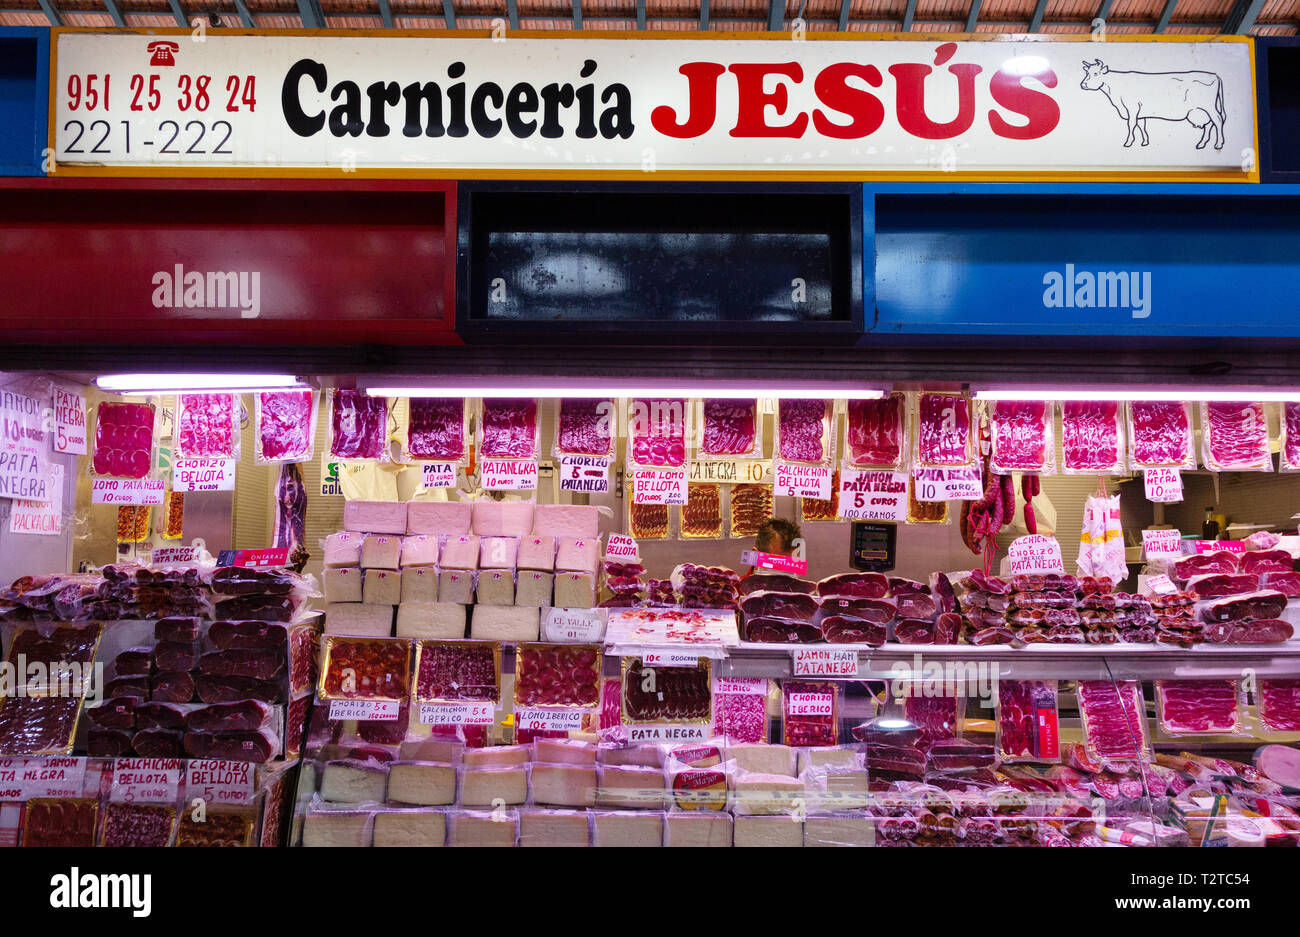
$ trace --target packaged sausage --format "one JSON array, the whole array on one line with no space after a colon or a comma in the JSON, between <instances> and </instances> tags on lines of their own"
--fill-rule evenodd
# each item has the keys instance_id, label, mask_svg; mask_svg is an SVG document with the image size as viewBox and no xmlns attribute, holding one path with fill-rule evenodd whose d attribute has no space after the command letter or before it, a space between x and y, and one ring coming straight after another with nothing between
<instances>
[{"instance_id":1,"label":"packaged sausage","mask_svg":"<svg viewBox=\"0 0 1300 937\"><path fill-rule=\"evenodd\" d=\"M1191 470L1196 467L1191 410L1189 403L1174 401L1130 401L1129 406L1129 429L1130 469L1134 471L1150 468L1175 468Z\"/></svg>"},{"instance_id":2,"label":"packaged sausage","mask_svg":"<svg viewBox=\"0 0 1300 937\"><path fill-rule=\"evenodd\" d=\"M997 751L1001 762L1060 762L1060 742L1051 734L1057 726L1057 701L1058 685L1056 680L1000 680L998 686Z\"/></svg>"},{"instance_id":3,"label":"packaged sausage","mask_svg":"<svg viewBox=\"0 0 1300 937\"><path fill-rule=\"evenodd\" d=\"M840 471L838 467L832 472L831 493L831 499L818 499L800 498L800 520L806 522L838 521L838 495L840 484Z\"/></svg>"},{"instance_id":4,"label":"packaged sausage","mask_svg":"<svg viewBox=\"0 0 1300 937\"><path fill-rule=\"evenodd\" d=\"M753 484L737 484L731 486L729 498L730 514L730 538L753 538L762 524L773 516L773 494L771 485Z\"/></svg>"},{"instance_id":5,"label":"packaged sausage","mask_svg":"<svg viewBox=\"0 0 1300 937\"><path fill-rule=\"evenodd\" d=\"M960 395L937 393L920 393L917 403L913 466L921 467L946 467L974 465L974 441L972 407L970 399Z\"/></svg>"},{"instance_id":6,"label":"packaged sausage","mask_svg":"<svg viewBox=\"0 0 1300 937\"><path fill-rule=\"evenodd\" d=\"M558 401L555 443L553 449L553 455L584 455L600 457L613 457L617 440L617 406L615 400L607 398L563 398Z\"/></svg>"},{"instance_id":7,"label":"packaged sausage","mask_svg":"<svg viewBox=\"0 0 1300 937\"><path fill-rule=\"evenodd\" d=\"M679 509L680 534L683 539L721 539L723 535L723 504L722 485L715 483L700 483L690 482L688 486L688 503Z\"/></svg>"},{"instance_id":8,"label":"packaged sausage","mask_svg":"<svg viewBox=\"0 0 1300 937\"><path fill-rule=\"evenodd\" d=\"M96 424L93 448L89 464L91 477L143 479L151 476L157 447L156 406L151 403L138 402L122 403L104 401L96 407Z\"/></svg>"},{"instance_id":9,"label":"packaged sausage","mask_svg":"<svg viewBox=\"0 0 1300 937\"><path fill-rule=\"evenodd\" d=\"M409 460L447 462L463 467L469 460L469 432L470 418L468 401L463 398L436 398L414 397L407 400L403 453Z\"/></svg>"},{"instance_id":10,"label":"packaged sausage","mask_svg":"<svg viewBox=\"0 0 1300 937\"><path fill-rule=\"evenodd\" d=\"M696 458L700 460L717 459L757 459L762 457L762 413L757 399L705 399L692 404L699 407L696 425L700 427Z\"/></svg>"},{"instance_id":11,"label":"packaged sausage","mask_svg":"<svg viewBox=\"0 0 1300 937\"><path fill-rule=\"evenodd\" d=\"M1048 401L1000 400L993 402L991 409L992 455L990 465L992 471L999 474L1022 472L1051 475L1057 473L1053 427L1055 410Z\"/></svg>"},{"instance_id":12,"label":"packaged sausage","mask_svg":"<svg viewBox=\"0 0 1300 937\"><path fill-rule=\"evenodd\" d=\"M255 462L260 465L310 461L314 454L314 444L319 402L319 392L313 389L254 392Z\"/></svg>"},{"instance_id":13,"label":"packaged sausage","mask_svg":"<svg viewBox=\"0 0 1300 937\"><path fill-rule=\"evenodd\" d=\"M627 463L634 467L681 467L687 463L686 445L690 412L687 400L678 398L666 399L639 398L628 400L626 417L627 437Z\"/></svg>"},{"instance_id":14,"label":"packaged sausage","mask_svg":"<svg viewBox=\"0 0 1300 937\"><path fill-rule=\"evenodd\" d=\"M780 461L806 465L829 466L834 462L833 399L783 399L777 401L776 430L774 457Z\"/></svg>"},{"instance_id":15,"label":"packaged sausage","mask_svg":"<svg viewBox=\"0 0 1300 937\"><path fill-rule=\"evenodd\" d=\"M1201 403L1202 447L1202 462L1210 471L1272 471L1273 467L1269 444L1268 422L1264 404L1260 402L1224 402L1206 401Z\"/></svg>"},{"instance_id":16,"label":"packaged sausage","mask_svg":"<svg viewBox=\"0 0 1300 937\"><path fill-rule=\"evenodd\" d=\"M344 389L330 389L329 394L329 454L331 458L353 462L387 462L390 458L388 442L388 398L370 396L361 391Z\"/></svg>"},{"instance_id":17,"label":"packaged sausage","mask_svg":"<svg viewBox=\"0 0 1300 937\"><path fill-rule=\"evenodd\" d=\"M631 498L626 498L627 522L626 529L635 540L665 540L669 538L669 509L667 505L644 504L635 504Z\"/></svg>"},{"instance_id":18,"label":"packaged sausage","mask_svg":"<svg viewBox=\"0 0 1300 937\"><path fill-rule=\"evenodd\" d=\"M243 407L236 395L228 393L181 393L176 395L176 410L173 434L174 457L181 459L238 459L240 455L240 417Z\"/></svg>"},{"instance_id":19,"label":"packaged sausage","mask_svg":"<svg viewBox=\"0 0 1300 937\"><path fill-rule=\"evenodd\" d=\"M1095 474L1112 475L1123 474L1127 471L1126 438L1123 429L1123 404L1118 401L1061 401L1063 468L1063 474Z\"/></svg>"},{"instance_id":20,"label":"packaged sausage","mask_svg":"<svg viewBox=\"0 0 1300 937\"><path fill-rule=\"evenodd\" d=\"M898 471L906 470L910 455L908 443L906 395L900 392L878 399L848 400L846 414L844 460L851 467Z\"/></svg>"},{"instance_id":21,"label":"packaged sausage","mask_svg":"<svg viewBox=\"0 0 1300 937\"><path fill-rule=\"evenodd\" d=\"M782 684L782 743L791 746L833 746L839 744L839 704L840 684L830 681L785 680Z\"/></svg>"}]
</instances>

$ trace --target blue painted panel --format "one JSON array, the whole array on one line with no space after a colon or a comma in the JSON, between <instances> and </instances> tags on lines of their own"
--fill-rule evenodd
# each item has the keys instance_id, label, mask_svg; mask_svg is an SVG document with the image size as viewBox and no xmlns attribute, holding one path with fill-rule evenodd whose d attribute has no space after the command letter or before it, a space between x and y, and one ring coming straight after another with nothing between
<instances>
[{"instance_id":1,"label":"blue painted panel","mask_svg":"<svg viewBox=\"0 0 1300 937\"><path fill-rule=\"evenodd\" d=\"M47 131L50 32L47 28L12 27L0 29L0 175L19 176L43 175L41 154L46 145Z\"/></svg>"},{"instance_id":2,"label":"blue painted panel","mask_svg":"<svg viewBox=\"0 0 1300 937\"><path fill-rule=\"evenodd\" d=\"M1300 193L1289 187L1275 188L1294 197L1154 196L1148 191L1122 195L1081 187L1054 195L1042 190L1011 194L878 194L875 198L875 325L872 321L871 284L867 287L867 332L878 336L1077 335L1200 337L1300 337L1297 297L1300 293ZM1073 288L1050 292L1057 282L1071 276ZM1088 275L1093 277L1090 308L1080 306L1087 298ZM1099 309L1103 284L1107 306ZM873 231L863 241L871 246Z\"/></svg>"}]
</instances>

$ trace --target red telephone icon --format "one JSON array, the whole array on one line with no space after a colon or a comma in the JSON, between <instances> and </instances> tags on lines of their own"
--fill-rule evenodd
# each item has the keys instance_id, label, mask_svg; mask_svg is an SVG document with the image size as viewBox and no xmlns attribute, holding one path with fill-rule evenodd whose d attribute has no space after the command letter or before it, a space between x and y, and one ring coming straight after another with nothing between
<instances>
[{"instance_id":1,"label":"red telephone icon","mask_svg":"<svg viewBox=\"0 0 1300 937\"><path fill-rule=\"evenodd\" d=\"M175 65L174 53L178 51L180 47L178 43L167 41L156 41L148 44L147 51L151 53L150 66L171 66Z\"/></svg>"}]
</instances>

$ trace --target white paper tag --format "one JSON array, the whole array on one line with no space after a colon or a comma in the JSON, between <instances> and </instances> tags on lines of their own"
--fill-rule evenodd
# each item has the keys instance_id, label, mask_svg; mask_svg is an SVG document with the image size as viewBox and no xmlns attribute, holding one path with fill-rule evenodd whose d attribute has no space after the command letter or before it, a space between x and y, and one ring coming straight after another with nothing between
<instances>
[{"instance_id":1,"label":"white paper tag","mask_svg":"<svg viewBox=\"0 0 1300 937\"><path fill-rule=\"evenodd\" d=\"M611 460L607 457L576 455L563 455L560 461L560 490L584 493L606 493L609 489L609 469Z\"/></svg>"},{"instance_id":2,"label":"white paper tag","mask_svg":"<svg viewBox=\"0 0 1300 937\"><path fill-rule=\"evenodd\" d=\"M607 541L605 553L605 559L630 563L639 563L639 547L636 540L632 537L620 534L610 534Z\"/></svg>"},{"instance_id":3,"label":"white paper tag","mask_svg":"<svg viewBox=\"0 0 1300 937\"><path fill-rule=\"evenodd\" d=\"M602 641L606 628L608 611L603 609L583 609L547 608L543 611L543 640L560 643L588 643Z\"/></svg>"},{"instance_id":4,"label":"white paper tag","mask_svg":"<svg viewBox=\"0 0 1300 937\"><path fill-rule=\"evenodd\" d=\"M485 490L536 490L538 485L538 464L536 460L505 460L489 459L482 462L480 470L481 487Z\"/></svg>"},{"instance_id":5,"label":"white paper tag","mask_svg":"<svg viewBox=\"0 0 1300 937\"><path fill-rule=\"evenodd\" d=\"M832 495L832 471L831 467L808 466L777 461L773 464L773 495L783 497L796 497L821 500L829 500Z\"/></svg>"},{"instance_id":6,"label":"white paper tag","mask_svg":"<svg viewBox=\"0 0 1300 937\"><path fill-rule=\"evenodd\" d=\"M421 484L424 489L453 488L457 487L457 467L455 463L449 462L422 462L421 467Z\"/></svg>"},{"instance_id":7,"label":"white paper tag","mask_svg":"<svg viewBox=\"0 0 1300 937\"><path fill-rule=\"evenodd\" d=\"M182 493L197 492L232 491L235 487L235 461L231 459L176 459L172 470L173 490Z\"/></svg>"},{"instance_id":8,"label":"white paper tag","mask_svg":"<svg viewBox=\"0 0 1300 937\"><path fill-rule=\"evenodd\" d=\"M86 759L81 757L60 757L0 758L0 801L16 801L39 797L82 797Z\"/></svg>"},{"instance_id":9,"label":"white paper tag","mask_svg":"<svg viewBox=\"0 0 1300 937\"><path fill-rule=\"evenodd\" d=\"M1008 546L1009 568L1010 574L1046 574L1050 573L1065 574L1060 544L1054 537L1032 534L1017 538Z\"/></svg>"},{"instance_id":10,"label":"white paper tag","mask_svg":"<svg viewBox=\"0 0 1300 937\"><path fill-rule=\"evenodd\" d=\"M815 676L852 677L857 675L859 662L858 651L851 649L842 649L808 647L795 649L792 653L794 676Z\"/></svg>"},{"instance_id":11,"label":"white paper tag","mask_svg":"<svg viewBox=\"0 0 1300 937\"><path fill-rule=\"evenodd\" d=\"M766 695L768 691L768 682L766 678L717 677L715 681L714 691L718 694L747 695Z\"/></svg>"},{"instance_id":12,"label":"white paper tag","mask_svg":"<svg viewBox=\"0 0 1300 937\"><path fill-rule=\"evenodd\" d=\"M54 401L55 430L51 438L53 452L87 455L87 436L86 401L84 396L54 388Z\"/></svg>"},{"instance_id":13,"label":"white paper tag","mask_svg":"<svg viewBox=\"0 0 1300 937\"><path fill-rule=\"evenodd\" d=\"M706 725L654 724L623 724L629 743L672 742L682 742L701 741L711 736L711 727Z\"/></svg>"},{"instance_id":14,"label":"white paper tag","mask_svg":"<svg viewBox=\"0 0 1300 937\"><path fill-rule=\"evenodd\" d=\"M183 769L181 759L131 758L119 758L114 762L110 800L114 802L173 803L178 799L180 783Z\"/></svg>"},{"instance_id":15,"label":"white paper tag","mask_svg":"<svg viewBox=\"0 0 1300 937\"><path fill-rule=\"evenodd\" d=\"M246 762L219 760L190 760L186 767L186 800L201 798L209 804L248 804L252 802L254 793L254 765Z\"/></svg>"},{"instance_id":16,"label":"white paper tag","mask_svg":"<svg viewBox=\"0 0 1300 937\"><path fill-rule=\"evenodd\" d=\"M62 531L63 497L63 466L52 461L48 466L50 480L49 491L50 499L48 503L35 502L19 499L14 500L10 515L9 532L14 533L45 535L60 535Z\"/></svg>"},{"instance_id":17,"label":"white paper tag","mask_svg":"<svg viewBox=\"0 0 1300 937\"><path fill-rule=\"evenodd\" d=\"M1154 468L1145 470L1144 475L1145 493L1148 501L1159 503L1174 503L1183 501L1183 485L1180 471L1175 468Z\"/></svg>"},{"instance_id":18,"label":"white paper tag","mask_svg":"<svg viewBox=\"0 0 1300 937\"><path fill-rule=\"evenodd\" d=\"M1177 591L1176 587L1170 578L1166 575L1161 574L1145 578L1145 586L1153 593L1157 595L1169 595L1173 594Z\"/></svg>"},{"instance_id":19,"label":"white paper tag","mask_svg":"<svg viewBox=\"0 0 1300 937\"><path fill-rule=\"evenodd\" d=\"M162 547L154 550L151 557L151 565L158 565L180 563L190 563L197 560L197 548L192 545L187 547Z\"/></svg>"},{"instance_id":20,"label":"white paper tag","mask_svg":"<svg viewBox=\"0 0 1300 937\"><path fill-rule=\"evenodd\" d=\"M421 724L442 725L492 725L495 720L495 705L490 702L439 702L419 704L419 720Z\"/></svg>"},{"instance_id":21,"label":"white paper tag","mask_svg":"<svg viewBox=\"0 0 1300 937\"><path fill-rule=\"evenodd\" d=\"M397 720L399 713L400 702L384 700L331 700L328 719L332 721L363 720Z\"/></svg>"},{"instance_id":22,"label":"white paper tag","mask_svg":"<svg viewBox=\"0 0 1300 937\"><path fill-rule=\"evenodd\" d=\"M697 652L668 650L644 651L641 657L643 665L647 667L659 666L664 667L691 667L698 666L700 656Z\"/></svg>"},{"instance_id":23,"label":"white paper tag","mask_svg":"<svg viewBox=\"0 0 1300 937\"><path fill-rule=\"evenodd\" d=\"M161 479L132 480L127 479L93 478L92 483L92 504L133 505L160 505L164 504L165 482Z\"/></svg>"},{"instance_id":24,"label":"white paper tag","mask_svg":"<svg viewBox=\"0 0 1300 937\"><path fill-rule=\"evenodd\" d=\"M827 693L792 692L788 695L785 704L787 714L791 716L830 716L834 714L834 695Z\"/></svg>"},{"instance_id":25,"label":"white paper tag","mask_svg":"<svg viewBox=\"0 0 1300 937\"><path fill-rule=\"evenodd\" d=\"M1183 552L1181 536L1181 531L1177 529L1160 529L1156 530L1142 530L1144 556L1149 560L1160 558L1172 558L1181 557Z\"/></svg>"},{"instance_id":26,"label":"white paper tag","mask_svg":"<svg viewBox=\"0 0 1300 937\"><path fill-rule=\"evenodd\" d=\"M7 391L0 395L0 498L19 498L43 503L49 501L46 438L45 428L48 412L43 403L33 398Z\"/></svg>"},{"instance_id":27,"label":"white paper tag","mask_svg":"<svg viewBox=\"0 0 1300 937\"><path fill-rule=\"evenodd\" d=\"M535 707L515 707L515 730L538 731L576 731L581 729L583 715L592 711L580 709L558 709Z\"/></svg>"},{"instance_id":28,"label":"white paper tag","mask_svg":"<svg viewBox=\"0 0 1300 937\"><path fill-rule=\"evenodd\" d=\"M727 483L772 484L772 463L765 460L729 459L715 460L705 456L706 461L695 460L690 463L690 482Z\"/></svg>"},{"instance_id":29,"label":"white paper tag","mask_svg":"<svg viewBox=\"0 0 1300 937\"><path fill-rule=\"evenodd\" d=\"M937 502L978 500L983 494L982 478L979 470L973 467L959 467L955 468L919 468L913 470L912 476L916 499L921 502Z\"/></svg>"},{"instance_id":30,"label":"white paper tag","mask_svg":"<svg viewBox=\"0 0 1300 937\"><path fill-rule=\"evenodd\" d=\"M639 504L685 505L688 500L689 472L684 467L671 469L637 469L633 471L633 503Z\"/></svg>"},{"instance_id":31,"label":"white paper tag","mask_svg":"<svg viewBox=\"0 0 1300 937\"><path fill-rule=\"evenodd\" d=\"M837 513L842 519L900 521L906 521L908 502L908 475L903 473L849 469L841 470L841 483Z\"/></svg>"}]
</instances>

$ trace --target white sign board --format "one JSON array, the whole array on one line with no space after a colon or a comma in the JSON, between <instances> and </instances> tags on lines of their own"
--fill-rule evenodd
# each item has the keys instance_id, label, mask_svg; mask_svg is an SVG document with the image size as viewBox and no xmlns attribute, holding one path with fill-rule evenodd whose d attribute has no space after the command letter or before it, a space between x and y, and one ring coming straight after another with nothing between
<instances>
[{"instance_id":1,"label":"white sign board","mask_svg":"<svg viewBox=\"0 0 1300 937\"><path fill-rule=\"evenodd\" d=\"M21 499L34 502L47 503L51 500L50 479L45 455L44 408L42 403L34 398L3 391L0 395L0 498Z\"/></svg>"},{"instance_id":2,"label":"white sign board","mask_svg":"<svg viewBox=\"0 0 1300 937\"><path fill-rule=\"evenodd\" d=\"M14 500L10 516L9 532L16 533L47 535L59 535L62 531L63 497L63 465L52 462L47 466L50 474L49 491L50 499L48 503L23 500Z\"/></svg>"}]
</instances>

